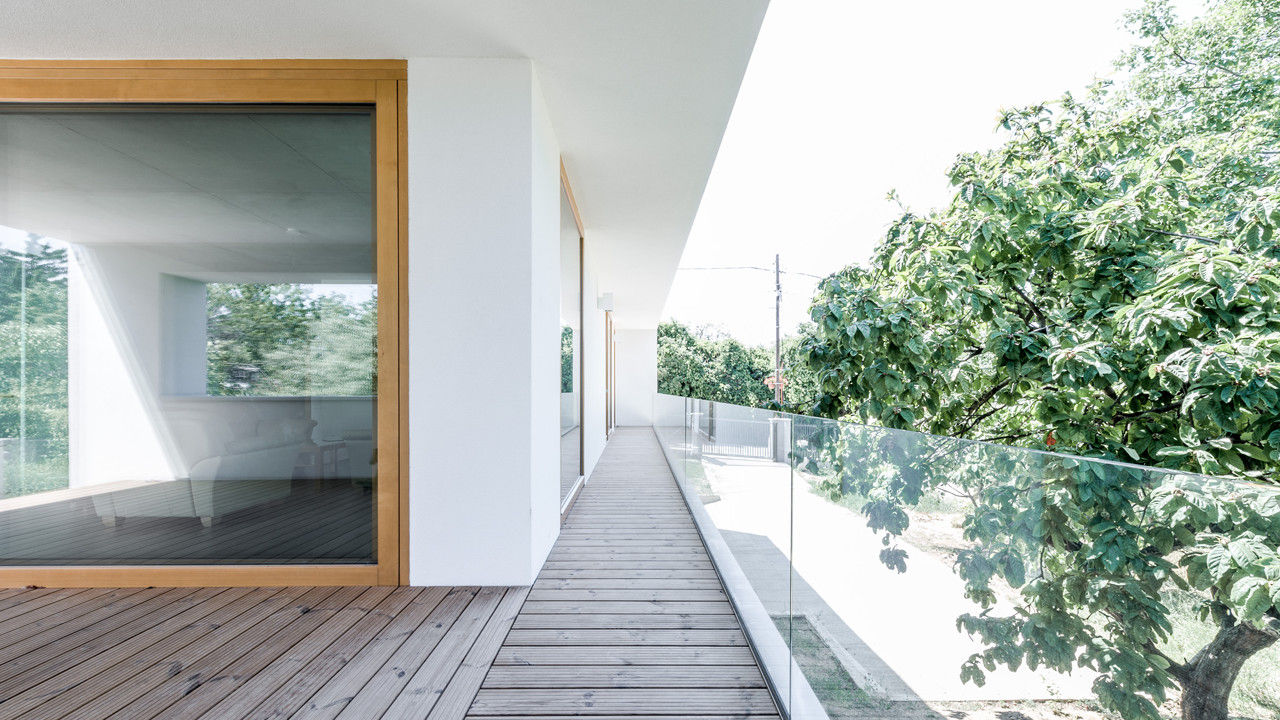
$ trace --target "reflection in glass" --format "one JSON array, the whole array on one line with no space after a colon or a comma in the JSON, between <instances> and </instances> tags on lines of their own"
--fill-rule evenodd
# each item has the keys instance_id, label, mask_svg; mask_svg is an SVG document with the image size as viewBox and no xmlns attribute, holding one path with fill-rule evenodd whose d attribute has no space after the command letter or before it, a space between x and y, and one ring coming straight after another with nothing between
<instances>
[{"instance_id":1,"label":"reflection in glass","mask_svg":"<svg viewBox=\"0 0 1280 720\"><path fill-rule=\"evenodd\" d=\"M565 502L582 473L582 242L567 198L561 192L560 213L560 501Z\"/></svg>"},{"instance_id":2,"label":"reflection in glass","mask_svg":"<svg viewBox=\"0 0 1280 720\"><path fill-rule=\"evenodd\" d=\"M654 405L655 429L678 480L723 541L717 563L740 569L774 627L752 628L755 643L790 648L790 661L772 678L792 717L817 717L804 711L807 691L830 718L942 717L1119 720L1121 713L1105 709L1099 694L1130 672L1153 679L1172 661L1201 668L1203 683L1189 688L1171 676L1128 695L1149 699L1153 717L1274 718L1280 710L1280 642L1275 641L1273 597L1255 590L1276 576L1268 567L1280 537L1280 487L1217 477L661 395ZM1214 711L1185 712L1190 692L1217 704ZM1141 654L1122 651L1141 632Z\"/></svg>"},{"instance_id":3,"label":"reflection in glass","mask_svg":"<svg viewBox=\"0 0 1280 720\"><path fill-rule=\"evenodd\" d=\"M0 564L372 562L376 465L376 293L372 227L371 111L361 108L228 108L215 111L176 107L74 108L0 111Z\"/></svg>"}]
</instances>

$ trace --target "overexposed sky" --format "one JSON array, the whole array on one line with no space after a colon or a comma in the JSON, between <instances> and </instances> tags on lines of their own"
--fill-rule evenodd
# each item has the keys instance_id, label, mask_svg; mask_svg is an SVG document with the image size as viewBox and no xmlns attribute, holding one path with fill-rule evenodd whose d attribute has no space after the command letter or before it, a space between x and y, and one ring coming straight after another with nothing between
<instances>
[{"instance_id":1,"label":"overexposed sky","mask_svg":"<svg viewBox=\"0 0 1280 720\"><path fill-rule=\"evenodd\" d=\"M945 174L958 152L990 148L1000 139L994 132L999 109L1056 98L1066 91L1081 92L1097 77L1111 76L1113 59L1132 42L1121 21L1125 10L1141 5L1140 0L899 0L877 3L848 0L772 0L680 265L685 268L754 266L772 268L775 253L781 253L783 271L825 275L851 263L865 261L899 208L885 198L891 188L915 211L944 204L952 193ZM689 324L715 326L750 344L772 343L774 332L773 273L760 270L679 270L663 315ZM802 274L783 274L783 335L805 319L817 279ZM1202 0L1178 0L1180 16L1198 12Z\"/></svg>"}]
</instances>

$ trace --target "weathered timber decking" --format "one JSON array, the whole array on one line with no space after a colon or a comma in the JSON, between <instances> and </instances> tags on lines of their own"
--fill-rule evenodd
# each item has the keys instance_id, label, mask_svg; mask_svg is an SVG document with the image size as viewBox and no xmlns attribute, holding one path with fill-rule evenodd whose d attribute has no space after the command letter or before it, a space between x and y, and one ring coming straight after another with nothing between
<instances>
[{"instance_id":1,"label":"weathered timber decking","mask_svg":"<svg viewBox=\"0 0 1280 720\"><path fill-rule=\"evenodd\" d=\"M505 588L327 588L137 589L43 590L0 593L0 718L146 719L151 718L459 718L468 707L528 589Z\"/></svg>"},{"instance_id":2,"label":"weathered timber decking","mask_svg":"<svg viewBox=\"0 0 1280 720\"><path fill-rule=\"evenodd\" d=\"M507 636L467 716L473 719L586 717L643 719L649 717L714 718L777 717L777 709L650 428L619 428L611 438L601 460L570 511L560 537Z\"/></svg>"},{"instance_id":3,"label":"weathered timber decking","mask_svg":"<svg viewBox=\"0 0 1280 720\"><path fill-rule=\"evenodd\" d=\"M596 718L777 718L776 709L653 436L648 429L620 429L568 517L562 535L533 588L250 588L0 589L0 718L147 720L151 718L287 718L363 720L382 718Z\"/></svg>"}]
</instances>

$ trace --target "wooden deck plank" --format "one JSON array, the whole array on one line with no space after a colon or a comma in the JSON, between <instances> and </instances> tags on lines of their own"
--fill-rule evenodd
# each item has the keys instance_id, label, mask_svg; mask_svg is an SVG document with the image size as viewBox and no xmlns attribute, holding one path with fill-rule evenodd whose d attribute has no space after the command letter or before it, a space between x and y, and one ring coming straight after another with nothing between
<instances>
[{"instance_id":1,"label":"wooden deck plank","mask_svg":"<svg viewBox=\"0 0 1280 720\"><path fill-rule=\"evenodd\" d=\"M726 601L727 597L722 589L543 589L531 591L529 601L620 601L643 602L674 601L693 602L697 601L710 602Z\"/></svg>"},{"instance_id":2,"label":"wooden deck plank","mask_svg":"<svg viewBox=\"0 0 1280 720\"><path fill-rule=\"evenodd\" d=\"M634 614L733 614L732 608L726 601L604 601L578 600L580 601L526 601L525 612L532 614L558 613L573 614L611 613Z\"/></svg>"},{"instance_id":3,"label":"wooden deck plank","mask_svg":"<svg viewBox=\"0 0 1280 720\"><path fill-rule=\"evenodd\" d=\"M372 612L349 630L321 655L299 670L291 681L283 684L254 709L253 716L263 718L289 717L300 711L308 700L334 681L338 674L353 665L357 659L378 653L377 647L402 640L446 594L447 588L399 588L394 597L403 597L404 601L393 614L386 614L383 609Z\"/></svg>"},{"instance_id":4,"label":"wooden deck plank","mask_svg":"<svg viewBox=\"0 0 1280 720\"><path fill-rule=\"evenodd\" d=\"M563 688L765 688L765 682L758 669L750 666L647 666L630 668L554 666L533 667L523 666L502 666L491 669L485 686L496 689L541 688L548 689Z\"/></svg>"},{"instance_id":5,"label":"wooden deck plank","mask_svg":"<svg viewBox=\"0 0 1280 720\"><path fill-rule=\"evenodd\" d=\"M381 599L382 593L374 591L386 589L346 587L341 588L271 635L269 641L254 645L215 675L207 677L199 677L188 681L188 689L179 700L166 707L153 717L178 720L187 720L200 717L228 696L249 682L276 659L315 632L329 625L334 618L353 619L352 614L342 612L353 602L375 598ZM201 692L192 692L197 687Z\"/></svg>"},{"instance_id":6,"label":"wooden deck plank","mask_svg":"<svg viewBox=\"0 0 1280 720\"><path fill-rule=\"evenodd\" d=\"M343 720L362 720L381 717L384 712L411 683L416 687L430 686L438 680L450 678L475 640L475 636L492 614L503 594L501 589L481 588L441 636L436 638L429 655L414 651L398 653L336 716Z\"/></svg>"},{"instance_id":7,"label":"wooden deck plank","mask_svg":"<svg viewBox=\"0 0 1280 720\"><path fill-rule=\"evenodd\" d=\"M426 657L477 592L477 588L451 588L433 604L428 606L432 596L425 596L419 604L410 606L409 610L399 616L384 636L369 644L329 682L319 690L291 717L309 720L325 720L336 717L367 685L375 675L387 668L388 674L394 676L405 670L404 665L413 657Z\"/></svg>"},{"instance_id":8,"label":"wooden deck plank","mask_svg":"<svg viewBox=\"0 0 1280 720\"><path fill-rule=\"evenodd\" d=\"M508 637L508 644L512 646L533 645L558 645L581 646L615 645L634 646L654 645L667 646L677 645L708 646L746 646L746 640L740 630L641 630L619 629L576 629L572 630L512 630Z\"/></svg>"},{"instance_id":9,"label":"wooden deck plank","mask_svg":"<svg viewBox=\"0 0 1280 720\"><path fill-rule=\"evenodd\" d=\"M699 720L753 717L776 718L778 713L741 628L653 435L649 429L619 429L565 521L564 528L468 712L468 718L535 718L555 720L571 717L678 717Z\"/></svg>"},{"instance_id":10,"label":"wooden deck plank","mask_svg":"<svg viewBox=\"0 0 1280 720\"><path fill-rule=\"evenodd\" d=\"M206 599L217 594L216 590L197 591L186 588L137 594L126 599L114 607L108 606L103 610L116 611L103 618L65 634L57 633L60 628L54 628L6 647L0 658L17 652L17 656L0 659L5 675L0 681L0 710L7 711L12 697L74 666L87 658L91 658L189 607L194 600ZM42 643L45 634L60 635L52 642ZM133 598L139 598L135 603L128 603Z\"/></svg>"},{"instance_id":11,"label":"wooden deck plank","mask_svg":"<svg viewBox=\"0 0 1280 720\"><path fill-rule=\"evenodd\" d=\"M704 714L723 713L727 707L742 715L776 715L777 711L769 690L760 688L726 689L707 688L663 689L636 688L548 689L498 689L482 688L467 715L477 717L527 714L531 712L550 714L581 716L635 712L674 715L686 718Z\"/></svg>"},{"instance_id":12,"label":"wooden deck plank","mask_svg":"<svg viewBox=\"0 0 1280 720\"><path fill-rule=\"evenodd\" d=\"M695 646L673 647L599 646L593 647L559 646L504 646L495 660L495 665L735 665L755 665L756 661L749 648L743 646L703 647Z\"/></svg>"},{"instance_id":13,"label":"wooden deck plank","mask_svg":"<svg viewBox=\"0 0 1280 720\"><path fill-rule=\"evenodd\" d=\"M124 670L131 673L128 680L97 696L68 716L65 720L93 720L109 716L150 691L166 680L181 673L195 662L204 657L282 608L294 602L306 592L306 588L260 588L209 617L207 634L181 648L166 647L167 655L160 652L145 656L139 653L135 661L145 666L138 668L122 665Z\"/></svg>"},{"instance_id":14,"label":"wooden deck plank","mask_svg":"<svg viewBox=\"0 0 1280 720\"><path fill-rule=\"evenodd\" d=\"M334 643L342 639L362 643L379 630L396 614L407 605L412 596L409 592L396 593L392 588L381 587L368 589L349 605L338 610L331 619L321 624L305 637L278 657L257 671L246 681L209 709L204 716L211 718L226 718L249 717L251 712L283 685L295 678L305 678L305 669Z\"/></svg>"},{"instance_id":15,"label":"wooden deck plank","mask_svg":"<svg viewBox=\"0 0 1280 720\"><path fill-rule=\"evenodd\" d=\"M154 688L109 716L118 720L151 718L163 712L186 697L207 692L223 677L222 672L236 660L268 640L278 631L311 614L313 608L334 594L336 588L321 588L311 589L287 605L276 610L267 617L199 659L185 665Z\"/></svg>"},{"instance_id":16,"label":"wooden deck plank","mask_svg":"<svg viewBox=\"0 0 1280 720\"><path fill-rule=\"evenodd\" d=\"M540 578L533 586L534 590L543 589L717 589L721 587L719 580L713 577L699 578L668 578L664 577L652 578Z\"/></svg>"},{"instance_id":17,"label":"wooden deck plank","mask_svg":"<svg viewBox=\"0 0 1280 720\"><path fill-rule=\"evenodd\" d=\"M439 699L431 709L428 720L453 720L465 714L488 673L506 635L519 612L528 588L511 588L505 595L461 665L440 693ZM410 693L401 695L384 716L384 720L409 720L419 717L415 709L422 706L417 700L420 695L412 685ZM415 698L413 703L401 703L408 697Z\"/></svg>"},{"instance_id":18,"label":"wooden deck plank","mask_svg":"<svg viewBox=\"0 0 1280 720\"><path fill-rule=\"evenodd\" d=\"M512 629L733 629L739 627L736 616L730 614L680 614L660 613L638 614L608 613L575 613L539 614L523 613L515 623Z\"/></svg>"},{"instance_id":19,"label":"wooden deck plank","mask_svg":"<svg viewBox=\"0 0 1280 720\"><path fill-rule=\"evenodd\" d=\"M65 653L31 669L21 677L44 678L20 693L8 696L0 706L0 718L18 717L60 693L70 690L91 679L150 644L163 640L189 623L195 622L244 593L247 589L200 589L177 601L160 605L155 611L96 640L91 651ZM111 642L103 641L110 636Z\"/></svg>"},{"instance_id":20,"label":"wooden deck plank","mask_svg":"<svg viewBox=\"0 0 1280 720\"><path fill-rule=\"evenodd\" d=\"M672 716L668 715L636 714L627 714L625 715L591 715L592 720L672 720ZM505 715L503 720L563 720L564 715ZM696 720L743 720L744 715L725 715L698 715ZM778 715L751 715L752 720L780 720ZM474 720L487 716L468 715L466 720Z\"/></svg>"}]
</instances>

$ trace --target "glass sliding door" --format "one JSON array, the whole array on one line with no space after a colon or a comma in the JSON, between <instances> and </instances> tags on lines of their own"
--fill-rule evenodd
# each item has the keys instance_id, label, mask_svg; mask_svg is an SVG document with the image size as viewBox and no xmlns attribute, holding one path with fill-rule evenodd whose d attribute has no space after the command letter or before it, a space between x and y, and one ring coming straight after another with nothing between
<instances>
[{"instance_id":1,"label":"glass sliding door","mask_svg":"<svg viewBox=\"0 0 1280 720\"><path fill-rule=\"evenodd\" d=\"M0 105L0 565L376 564L378 432L378 289L374 225L374 114L371 106Z\"/></svg>"},{"instance_id":2,"label":"glass sliding door","mask_svg":"<svg viewBox=\"0 0 1280 720\"><path fill-rule=\"evenodd\" d=\"M582 474L582 430L581 426L582 404L582 239L574 220L573 210L567 197L562 192L560 263L560 415L561 471L560 482L562 503L567 500Z\"/></svg>"}]
</instances>

